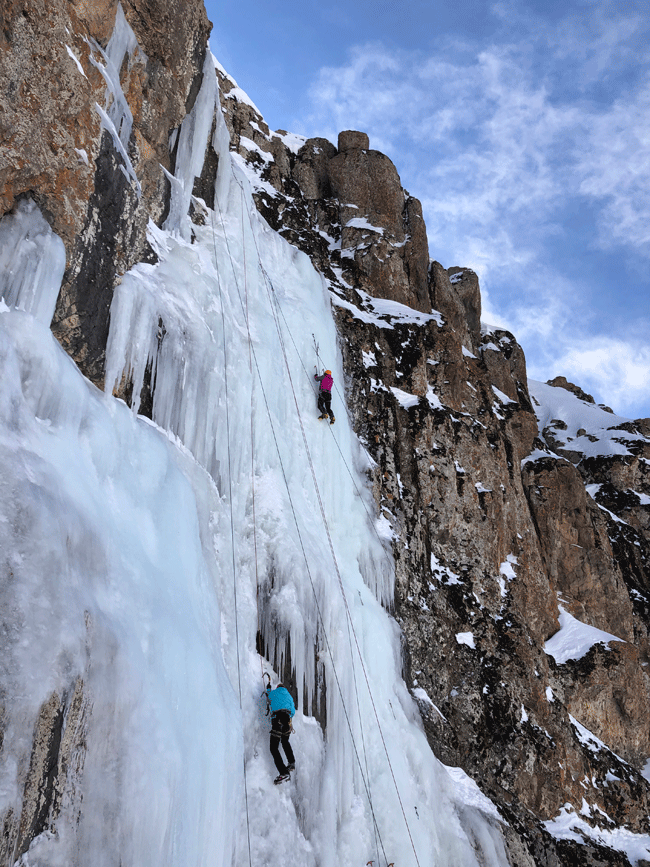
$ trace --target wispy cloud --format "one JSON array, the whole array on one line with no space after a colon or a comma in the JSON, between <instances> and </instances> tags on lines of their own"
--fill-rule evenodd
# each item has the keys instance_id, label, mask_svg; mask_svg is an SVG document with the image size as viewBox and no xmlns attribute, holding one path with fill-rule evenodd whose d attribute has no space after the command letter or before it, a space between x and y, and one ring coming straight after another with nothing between
<instances>
[{"instance_id":1,"label":"wispy cloud","mask_svg":"<svg viewBox=\"0 0 650 867\"><path fill-rule=\"evenodd\" d=\"M489 46L442 39L430 53L397 51L377 43L356 46L345 65L323 69L311 89L311 115L300 125L307 134L327 135L335 141L339 129L358 128L369 133L372 146L392 156L405 184L422 202L433 256L446 264L470 265L480 274L486 309L512 325L535 369L563 364L590 381L598 393L624 394L616 384L622 382L637 401L650 403L650 392L637 382L637 372L647 365L650 341L641 334L633 347L627 334L598 340L603 359L581 347L599 328L589 309L599 303L598 288L564 273L569 260L590 249L601 255L636 256L647 270L650 253L650 93L648 23L633 1L625 7L607 2L588 3L582 11L550 25L524 12L517 2L494 6L508 27ZM642 292L650 291L650 277L641 280ZM556 336L549 350L548 334Z\"/></svg>"},{"instance_id":2,"label":"wispy cloud","mask_svg":"<svg viewBox=\"0 0 650 867\"><path fill-rule=\"evenodd\" d=\"M631 247L641 255L650 257L650 75L648 75L641 90L626 99L621 98L605 113L593 118L587 147L578 162L578 172L581 177L579 192L603 203L598 218L599 233L598 240L600 246L607 249L617 245Z\"/></svg>"},{"instance_id":3,"label":"wispy cloud","mask_svg":"<svg viewBox=\"0 0 650 867\"><path fill-rule=\"evenodd\" d=\"M351 124L370 133L373 145L399 160L402 171L436 195L429 198L433 216L460 224L469 218L477 226L500 219L505 226L514 215L518 229L521 212L536 210L536 230L555 231L568 196L589 199L602 230L598 242L607 248L614 244L639 248L638 252L649 257L648 230L650 222L650 94L648 77L633 81L624 96L602 103L549 90L549 83L539 69L525 69L520 44L495 46L474 53L466 46L457 46L458 59L449 59L449 46L443 46L438 57L389 51L377 44L355 47L346 66L323 69L312 89L313 112L307 123L310 132L326 133L335 140L336 131ZM602 50L608 57L614 47L608 42ZM566 50L556 45L560 58Z\"/></svg>"}]
</instances>

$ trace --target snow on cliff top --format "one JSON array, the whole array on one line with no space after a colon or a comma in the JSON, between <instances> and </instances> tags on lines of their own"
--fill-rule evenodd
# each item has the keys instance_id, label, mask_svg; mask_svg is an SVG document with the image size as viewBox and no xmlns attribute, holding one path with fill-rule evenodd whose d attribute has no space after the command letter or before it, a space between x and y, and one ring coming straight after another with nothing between
<instances>
[{"instance_id":1,"label":"snow on cliff top","mask_svg":"<svg viewBox=\"0 0 650 867\"><path fill-rule=\"evenodd\" d=\"M261 118L263 118L263 114L248 95L237 83L234 78L230 75L216 58L212 55L213 62L216 70L232 85L230 90L225 95L227 99L233 99L237 101L250 106L257 114ZM267 136L254 121L252 125L269 140L273 137L280 138L283 142L293 153L297 153L307 139L306 137L298 134L287 132L283 130L273 131ZM260 151L263 155L266 152Z\"/></svg>"},{"instance_id":2,"label":"snow on cliff top","mask_svg":"<svg viewBox=\"0 0 650 867\"><path fill-rule=\"evenodd\" d=\"M648 441L642 435L632 431L633 421L606 411L600 406L581 399L565 388L535 381L529 379L528 384L538 422L539 431L542 438L544 429L550 428L558 446L580 453L586 457L604 456L617 454L624 455L632 454L628 446L635 441Z\"/></svg>"},{"instance_id":3,"label":"snow on cliff top","mask_svg":"<svg viewBox=\"0 0 650 867\"><path fill-rule=\"evenodd\" d=\"M259 109L242 88L241 89L235 80L224 68L214 55L212 55L215 68L220 74L232 84L232 89L226 94L226 98L233 98L240 102L247 104L253 108L258 115L262 116L262 113Z\"/></svg>"}]
</instances>

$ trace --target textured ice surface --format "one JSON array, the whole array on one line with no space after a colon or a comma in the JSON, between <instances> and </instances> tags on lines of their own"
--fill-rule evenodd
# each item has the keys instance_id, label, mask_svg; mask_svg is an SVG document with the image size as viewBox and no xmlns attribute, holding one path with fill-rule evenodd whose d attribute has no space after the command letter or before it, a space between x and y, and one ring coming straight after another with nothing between
<instances>
[{"instance_id":1,"label":"textured ice surface","mask_svg":"<svg viewBox=\"0 0 650 867\"><path fill-rule=\"evenodd\" d=\"M222 663L214 572L203 553L197 497L182 467L189 462L162 434L135 417L122 403L103 396L81 376L45 326L22 311L0 312L0 506L0 605L5 625L0 640L0 674L4 711L3 761L0 767L0 810L20 808L21 790L15 786L28 761L37 709L55 692L62 697L82 677L87 709L86 752L77 775L72 771L56 833L39 836L27 862L32 865L71 864L79 851L82 863L160 865L230 864L233 836L227 818L241 799L241 778L223 773L224 766L241 761L241 722L231 710L236 701ZM77 830L75 812L80 808L84 804Z\"/></svg>"}]
</instances>

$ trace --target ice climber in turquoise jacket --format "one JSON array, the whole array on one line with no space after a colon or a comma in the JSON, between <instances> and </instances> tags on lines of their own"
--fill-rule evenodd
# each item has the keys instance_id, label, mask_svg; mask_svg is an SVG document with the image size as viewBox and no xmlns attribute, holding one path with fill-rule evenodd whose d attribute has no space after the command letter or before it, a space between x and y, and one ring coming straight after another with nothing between
<instances>
[{"instance_id":1,"label":"ice climber in turquoise jacket","mask_svg":"<svg viewBox=\"0 0 650 867\"><path fill-rule=\"evenodd\" d=\"M289 741L289 737L292 731L291 719L295 713L295 705L291 695L281 682L273 691L269 683L267 690L267 697L271 715L270 751L278 771L278 777L273 781L277 784L290 779L290 772L295 770L295 758ZM286 757L287 765L283 760L279 748L281 742Z\"/></svg>"}]
</instances>

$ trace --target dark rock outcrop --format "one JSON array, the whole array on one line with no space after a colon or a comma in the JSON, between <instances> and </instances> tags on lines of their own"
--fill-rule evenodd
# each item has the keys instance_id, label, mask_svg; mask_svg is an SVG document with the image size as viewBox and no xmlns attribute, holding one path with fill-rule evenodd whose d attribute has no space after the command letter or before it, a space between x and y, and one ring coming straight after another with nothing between
<instances>
[{"instance_id":1,"label":"dark rock outcrop","mask_svg":"<svg viewBox=\"0 0 650 867\"><path fill-rule=\"evenodd\" d=\"M557 376L553 379L547 381L547 384L556 387L560 387L572 393L577 397L582 400L589 403L595 403L594 398L585 392L578 386L570 382L563 376Z\"/></svg>"},{"instance_id":2,"label":"dark rock outcrop","mask_svg":"<svg viewBox=\"0 0 650 867\"><path fill-rule=\"evenodd\" d=\"M90 709L82 678L77 678L66 695L52 693L41 707L35 725L30 756L17 756L19 764L26 764L25 769L18 768L25 780L20 814L15 814L11 808L1 817L2 831L0 838L0 865L13 865L28 849L33 839L42 833L53 829L64 805L72 808L70 819L78 821L82 805L78 789L83 772L85 757L85 741Z\"/></svg>"}]
</instances>

